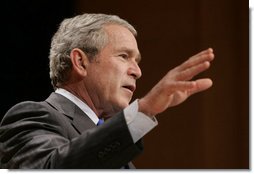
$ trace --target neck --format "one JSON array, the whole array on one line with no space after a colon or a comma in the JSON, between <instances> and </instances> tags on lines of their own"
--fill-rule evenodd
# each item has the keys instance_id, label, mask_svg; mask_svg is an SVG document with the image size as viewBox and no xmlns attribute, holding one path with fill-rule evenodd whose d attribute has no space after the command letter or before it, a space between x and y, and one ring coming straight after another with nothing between
<instances>
[{"instance_id":1,"label":"neck","mask_svg":"<svg viewBox=\"0 0 254 174\"><path fill-rule=\"evenodd\" d=\"M66 85L60 87L68 91L77 97L88 105L94 112L98 117L101 116L102 112L97 109L96 108L94 103L91 98L91 97L86 89L87 88L84 88L78 85L66 84L68 85Z\"/></svg>"}]
</instances>

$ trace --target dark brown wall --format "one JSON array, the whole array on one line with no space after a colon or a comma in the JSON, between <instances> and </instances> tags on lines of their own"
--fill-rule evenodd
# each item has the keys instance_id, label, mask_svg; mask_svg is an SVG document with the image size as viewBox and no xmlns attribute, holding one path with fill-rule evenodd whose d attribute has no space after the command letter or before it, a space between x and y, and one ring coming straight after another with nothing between
<instances>
[{"instance_id":1,"label":"dark brown wall","mask_svg":"<svg viewBox=\"0 0 254 174\"><path fill-rule=\"evenodd\" d=\"M136 27L139 33L138 38L139 47L143 58L141 65L143 76L138 82L138 88L135 98L145 95L152 86L170 69L182 62L188 57L201 50L212 46L217 57L209 70L198 77L211 77L214 82L214 86L206 92L195 95L179 106L172 108L157 116L159 125L144 138L145 152L134 161L137 168L226 168L249 168L249 81L248 23L248 0L199 0L185 1L153 0L139 1L135 0L123 1L114 0L101 1L97 0L89 1L77 0L76 8L77 13L90 12L115 14L127 20Z\"/></svg>"}]
</instances>

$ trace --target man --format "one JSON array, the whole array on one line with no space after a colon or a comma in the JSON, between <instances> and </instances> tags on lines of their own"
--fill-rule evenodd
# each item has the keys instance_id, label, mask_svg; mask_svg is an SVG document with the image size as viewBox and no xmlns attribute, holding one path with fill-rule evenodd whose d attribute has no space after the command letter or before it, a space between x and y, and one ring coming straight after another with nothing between
<instances>
[{"instance_id":1,"label":"man","mask_svg":"<svg viewBox=\"0 0 254 174\"><path fill-rule=\"evenodd\" d=\"M141 58L135 38L137 34L135 29L130 24L116 16L100 14L83 14L63 21L52 40L50 54L50 76L55 91L43 102L33 102L29 101L20 103L10 109L3 118L0 129L0 162L2 168L77 168L81 169L98 168L134 168L130 161L142 152L141 138L158 124L155 116L168 108L179 104L195 93L208 89L213 84L210 79L190 80L196 75L209 68L210 64L214 57L213 50L209 48L193 56L185 62L167 73L152 89L145 97L136 100L128 105L136 88L136 80L141 77L141 71L138 64ZM98 125L102 120L106 121L102 125Z\"/></svg>"}]
</instances>

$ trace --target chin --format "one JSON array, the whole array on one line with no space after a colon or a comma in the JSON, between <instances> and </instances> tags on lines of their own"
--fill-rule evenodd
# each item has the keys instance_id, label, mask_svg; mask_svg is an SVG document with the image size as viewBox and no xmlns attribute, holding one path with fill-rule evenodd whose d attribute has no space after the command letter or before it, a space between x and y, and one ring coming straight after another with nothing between
<instances>
[{"instance_id":1,"label":"chin","mask_svg":"<svg viewBox=\"0 0 254 174\"><path fill-rule=\"evenodd\" d=\"M121 109L124 109L129 106L129 104L130 100L125 99L121 101L120 101L118 105Z\"/></svg>"}]
</instances>

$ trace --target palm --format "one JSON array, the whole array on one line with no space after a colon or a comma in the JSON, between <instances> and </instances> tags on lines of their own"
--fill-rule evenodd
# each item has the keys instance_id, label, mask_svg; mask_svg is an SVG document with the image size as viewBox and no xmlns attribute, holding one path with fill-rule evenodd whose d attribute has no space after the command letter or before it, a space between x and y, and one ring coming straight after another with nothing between
<instances>
[{"instance_id":1,"label":"palm","mask_svg":"<svg viewBox=\"0 0 254 174\"><path fill-rule=\"evenodd\" d=\"M168 102L169 104L167 105L171 106L175 106L185 101L188 97L188 92L186 91L176 91L167 98L169 98Z\"/></svg>"},{"instance_id":2,"label":"palm","mask_svg":"<svg viewBox=\"0 0 254 174\"><path fill-rule=\"evenodd\" d=\"M193 94L207 89L212 86L212 81L209 79L200 79L192 81L191 80L194 76L202 72L210 67L210 61L212 61L214 57L212 49L207 50L203 51L187 60L187 61L167 73L161 80L144 98L140 99L140 111L146 113L150 115L155 115L164 111L169 107L175 106L181 103L186 100L189 96Z\"/></svg>"}]
</instances>

